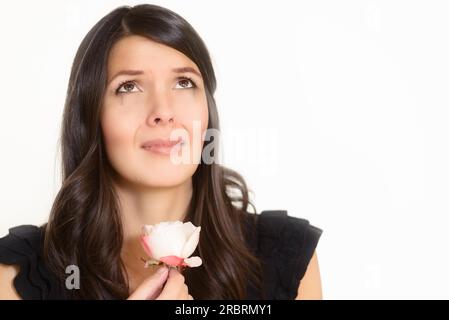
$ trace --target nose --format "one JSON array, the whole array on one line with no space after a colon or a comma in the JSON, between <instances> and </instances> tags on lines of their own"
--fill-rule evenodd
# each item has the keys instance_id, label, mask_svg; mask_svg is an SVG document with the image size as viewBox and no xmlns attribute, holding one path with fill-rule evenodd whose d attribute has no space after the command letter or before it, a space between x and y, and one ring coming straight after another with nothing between
<instances>
[{"instance_id":1,"label":"nose","mask_svg":"<svg viewBox=\"0 0 449 320\"><path fill-rule=\"evenodd\" d=\"M152 99L153 106L147 119L147 124L152 127L157 126L163 126L169 124L174 124L174 115L173 110L170 105L170 103L166 97L159 95L158 99Z\"/></svg>"}]
</instances>

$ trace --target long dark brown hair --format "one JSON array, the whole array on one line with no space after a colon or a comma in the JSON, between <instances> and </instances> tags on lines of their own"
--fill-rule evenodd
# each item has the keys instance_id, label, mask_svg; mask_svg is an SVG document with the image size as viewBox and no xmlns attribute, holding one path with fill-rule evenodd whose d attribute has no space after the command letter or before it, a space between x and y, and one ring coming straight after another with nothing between
<instances>
[{"instance_id":1,"label":"long dark brown hair","mask_svg":"<svg viewBox=\"0 0 449 320\"><path fill-rule=\"evenodd\" d=\"M198 67L204 79L209 115L208 128L220 129L214 96L216 80L208 50L198 34L189 23L177 14L160 6L146 4L132 7L128 6L119 7L105 16L90 30L82 41L74 59L70 76L64 110L61 136L62 184L53 204L48 222L44 226L44 259L49 268L62 282L68 276L65 272L67 265L77 265L80 271L80 290L70 290L70 299L126 299L129 294L129 283L120 255L123 238L122 224L117 197L112 185L113 171L106 155L99 118L102 101L106 86L108 53L117 41L129 35L139 35L178 50L191 59ZM248 189L244 180L238 173L215 162L208 164L201 162L192 177L193 193L186 220L203 227L196 253L203 259L203 266L185 270L184 275L191 295L196 299L245 299L247 284L251 281L260 291L262 287L262 270L260 262L248 247L244 224L248 215L254 218L256 211L248 196ZM212 155L217 155L217 142ZM204 142L204 148L214 140ZM248 212L251 205L253 213Z\"/></svg>"}]
</instances>

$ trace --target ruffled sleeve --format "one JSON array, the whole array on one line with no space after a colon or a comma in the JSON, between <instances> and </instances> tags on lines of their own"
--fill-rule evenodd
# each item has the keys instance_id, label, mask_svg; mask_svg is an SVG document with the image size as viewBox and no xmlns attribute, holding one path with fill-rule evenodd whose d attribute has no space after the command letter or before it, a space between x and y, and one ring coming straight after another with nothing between
<instances>
[{"instance_id":1,"label":"ruffled sleeve","mask_svg":"<svg viewBox=\"0 0 449 320\"><path fill-rule=\"evenodd\" d=\"M16 290L21 297L26 300L30 299L34 300L41 299L61 298L54 291L55 287L52 284L53 279L51 277L43 262L42 255L43 243L42 228L32 225L21 225L9 229L9 234L0 239L0 263L10 265L17 265L21 267L19 273L15 278L13 283Z\"/></svg>"},{"instance_id":2,"label":"ruffled sleeve","mask_svg":"<svg viewBox=\"0 0 449 320\"><path fill-rule=\"evenodd\" d=\"M310 224L308 220L294 217L288 216L287 211L279 210L277 211L263 211L258 218L258 236L257 251L261 259L265 274L266 280L265 282L266 290L269 299L296 299L299 284L305 273L323 231L320 229Z\"/></svg>"}]
</instances>

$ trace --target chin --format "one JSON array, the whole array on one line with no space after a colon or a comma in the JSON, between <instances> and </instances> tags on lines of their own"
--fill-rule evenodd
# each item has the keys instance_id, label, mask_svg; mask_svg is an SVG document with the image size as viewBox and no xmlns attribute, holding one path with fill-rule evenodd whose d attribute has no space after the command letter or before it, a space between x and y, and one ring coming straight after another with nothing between
<instances>
[{"instance_id":1,"label":"chin","mask_svg":"<svg viewBox=\"0 0 449 320\"><path fill-rule=\"evenodd\" d=\"M138 182L145 187L154 187L152 188L161 187L173 187L178 186L184 183L191 178L191 174L186 172L182 173L173 170L164 172L158 171L147 173L147 175L142 175Z\"/></svg>"}]
</instances>

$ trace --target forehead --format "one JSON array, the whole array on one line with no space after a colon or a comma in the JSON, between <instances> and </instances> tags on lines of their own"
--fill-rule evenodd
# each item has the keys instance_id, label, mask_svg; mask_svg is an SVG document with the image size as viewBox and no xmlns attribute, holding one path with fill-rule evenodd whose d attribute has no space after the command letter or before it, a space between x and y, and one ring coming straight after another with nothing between
<instances>
[{"instance_id":1,"label":"forehead","mask_svg":"<svg viewBox=\"0 0 449 320\"><path fill-rule=\"evenodd\" d=\"M127 69L140 69L146 72L162 72L167 71L175 67L191 67L198 71L199 70L195 63L182 53L170 47L141 36L133 35L121 39L113 45L109 54L108 61L108 74L111 75L120 70Z\"/></svg>"}]
</instances>

